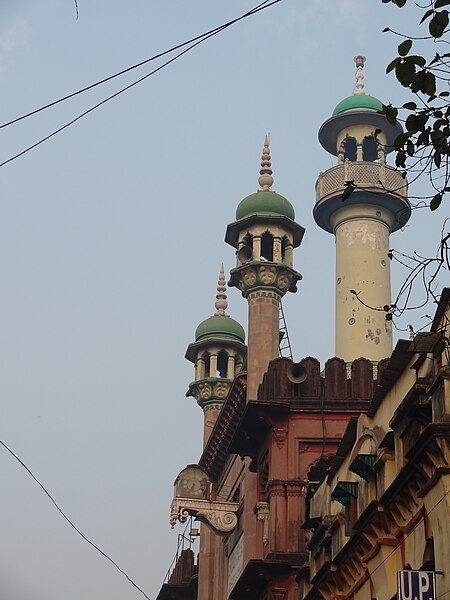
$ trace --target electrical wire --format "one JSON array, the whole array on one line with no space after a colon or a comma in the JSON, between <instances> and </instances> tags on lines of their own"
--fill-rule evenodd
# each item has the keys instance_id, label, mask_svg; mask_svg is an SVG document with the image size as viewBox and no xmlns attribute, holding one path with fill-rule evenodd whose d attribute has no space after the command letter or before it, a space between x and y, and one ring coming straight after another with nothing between
<instances>
[{"instance_id":1,"label":"electrical wire","mask_svg":"<svg viewBox=\"0 0 450 600\"><path fill-rule=\"evenodd\" d=\"M244 19L252 15L281 1L282 0L265 0L246 13L236 18L210 30L194 37L169 49L154 55L151 57L130 66L122 70L93 83L87 86L60 98L0 125L0 130L66 101L74 97L110 81L149 63L174 52L199 40L205 40Z\"/></svg>"},{"instance_id":2,"label":"electrical wire","mask_svg":"<svg viewBox=\"0 0 450 600\"><path fill-rule=\"evenodd\" d=\"M34 474L31 470L13 451L7 444L0 440L0 445L4 447L11 456L19 463L38 485L47 496L58 511L67 522L78 534L85 541L105 558L125 577L132 586L142 594L145 599L150 600L150 598L117 563L98 546L93 542L75 525L58 504L50 493Z\"/></svg>"},{"instance_id":3,"label":"electrical wire","mask_svg":"<svg viewBox=\"0 0 450 600\"><path fill-rule=\"evenodd\" d=\"M184 50L173 57L155 69L99 102L76 117L18 153L0 163L0 167L2 167L27 153L69 127L88 114L92 112L107 102L127 91L161 70L191 50L211 37L216 35L233 24L243 19L255 14L282 1L280 0L264 0L264 2L237 18L215 29L210 33L196 37L197 41L193 43ZM45 107L28 114L30 115L45 109ZM52 105L64 100L62 99L52 104ZM184 46L184 43L178 47Z\"/></svg>"}]
</instances>

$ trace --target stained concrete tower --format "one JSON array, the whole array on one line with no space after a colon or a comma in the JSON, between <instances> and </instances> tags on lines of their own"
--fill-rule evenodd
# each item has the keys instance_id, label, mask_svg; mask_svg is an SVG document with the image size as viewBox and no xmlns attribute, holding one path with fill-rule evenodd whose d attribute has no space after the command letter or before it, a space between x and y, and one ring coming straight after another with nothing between
<instances>
[{"instance_id":1,"label":"stained concrete tower","mask_svg":"<svg viewBox=\"0 0 450 600\"><path fill-rule=\"evenodd\" d=\"M228 306L223 264L220 269L215 306L216 310L214 315L200 323L195 332L195 342L188 346L185 357L195 365L195 379L189 386L186 396L194 396L204 413L204 445L206 444L234 377L241 370L244 363L247 351L245 344L245 332L241 325L227 314L226 310Z\"/></svg>"},{"instance_id":2,"label":"stained concrete tower","mask_svg":"<svg viewBox=\"0 0 450 600\"><path fill-rule=\"evenodd\" d=\"M248 302L248 348L247 371L247 400L256 400L257 390L270 361L279 355L279 310L281 297L288 291L295 292L297 282L302 276L293 269L293 248L300 245L305 229L295 222L295 212L290 202L285 198L271 189L273 181L270 157L269 142L266 136L263 150L259 182L261 189L241 200L236 211L236 221L227 226L225 241L236 248L237 266L231 272L230 285L239 288Z\"/></svg>"},{"instance_id":3,"label":"stained concrete tower","mask_svg":"<svg viewBox=\"0 0 450 600\"><path fill-rule=\"evenodd\" d=\"M363 67L366 57L358 56L354 58L357 68L355 94L339 102L332 115L320 128L319 140L324 149L338 158L338 165L320 174L316 184L316 202L313 216L321 228L335 235L336 241L336 355L348 362L361 356L375 362L387 357L392 353L392 328L382 307L391 305L389 246L389 235L405 225L412 213L407 197L407 182L396 169L386 165L386 154L393 150L393 141L402 132L400 124L391 125L381 112L383 103L365 92ZM355 189L349 197L343 200L343 193L349 181Z\"/></svg>"}]
</instances>

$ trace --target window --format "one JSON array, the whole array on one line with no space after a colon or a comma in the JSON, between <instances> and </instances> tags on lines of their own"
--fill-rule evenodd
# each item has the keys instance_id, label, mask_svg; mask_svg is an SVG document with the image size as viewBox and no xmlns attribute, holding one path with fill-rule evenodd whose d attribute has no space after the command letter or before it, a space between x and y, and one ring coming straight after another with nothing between
<instances>
[{"instance_id":1,"label":"window","mask_svg":"<svg viewBox=\"0 0 450 600\"><path fill-rule=\"evenodd\" d=\"M273 261L273 235L268 231L267 231L261 235L261 256L268 261Z\"/></svg>"},{"instance_id":2,"label":"window","mask_svg":"<svg viewBox=\"0 0 450 600\"><path fill-rule=\"evenodd\" d=\"M228 353L223 350L222 350L218 352L217 359L217 368L218 376L221 378L227 378L228 372Z\"/></svg>"},{"instance_id":3,"label":"window","mask_svg":"<svg viewBox=\"0 0 450 600\"><path fill-rule=\"evenodd\" d=\"M210 354L206 352L205 352L202 357L204 364L204 376L205 378L210 377Z\"/></svg>"},{"instance_id":4,"label":"window","mask_svg":"<svg viewBox=\"0 0 450 600\"><path fill-rule=\"evenodd\" d=\"M357 146L356 139L353 137L346 137L344 141L344 158L350 161L356 161L357 159Z\"/></svg>"},{"instance_id":5,"label":"window","mask_svg":"<svg viewBox=\"0 0 450 600\"><path fill-rule=\"evenodd\" d=\"M378 158L378 144L375 138L371 136L366 136L363 141L362 150L363 148L363 161L375 162Z\"/></svg>"}]
</instances>

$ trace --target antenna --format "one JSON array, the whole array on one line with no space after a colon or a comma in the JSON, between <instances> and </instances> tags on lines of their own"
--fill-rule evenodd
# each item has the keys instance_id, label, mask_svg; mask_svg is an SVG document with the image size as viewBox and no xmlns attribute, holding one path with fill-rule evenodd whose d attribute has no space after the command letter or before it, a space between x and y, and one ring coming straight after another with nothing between
<instances>
[{"instance_id":1,"label":"antenna","mask_svg":"<svg viewBox=\"0 0 450 600\"><path fill-rule=\"evenodd\" d=\"M282 302L280 299L279 329L279 352L280 356L288 357L293 361L291 345L289 336L285 317Z\"/></svg>"}]
</instances>

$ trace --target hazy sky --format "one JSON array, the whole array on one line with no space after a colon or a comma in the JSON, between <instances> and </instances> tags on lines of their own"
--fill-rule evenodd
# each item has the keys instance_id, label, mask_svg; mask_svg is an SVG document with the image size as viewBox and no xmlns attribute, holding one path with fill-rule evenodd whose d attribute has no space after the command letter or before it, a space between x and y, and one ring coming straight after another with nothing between
<instances>
[{"instance_id":1,"label":"hazy sky","mask_svg":"<svg viewBox=\"0 0 450 600\"><path fill-rule=\"evenodd\" d=\"M401 102L407 97L384 68L393 57L398 40L380 31L386 26L415 32L414 6L406 11L372 0L285 0L224 32L33 151L0 169L0 316L0 437L27 463L77 525L128 572L153 600L175 553L177 534L169 529L168 515L174 477L186 464L197 461L201 451L202 413L193 399L184 397L194 369L183 357L198 323L212 313L219 266L223 260L227 271L233 266L234 252L222 239L240 199L255 190L264 135L270 131L275 189L290 199L307 234L295 257L296 268L304 275L298 292L284 302L295 359L312 354L323 362L334 354L334 238L316 227L312 218L317 174L335 164L317 142L317 131L339 101L353 92L356 54L366 54L366 91L386 101ZM129 0L80 0L78 21L73 0L0 0L0 122L5 122L229 20L255 5L250 0ZM26 472L1 449L0 552L1 597L5 600L136 600L142 596L100 555L77 536ZM148 65L124 77L6 129L0 134L0 163L152 68ZM398 250L432 252L444 215L443 207L439 215L417 210L406 229L392 237L391 245ZM229 313L246 324L246 301L231 289ZM423 326L425 309L400 323ZM405 274L394 270L394 290Z\"/></svg>"}]
</instances>

